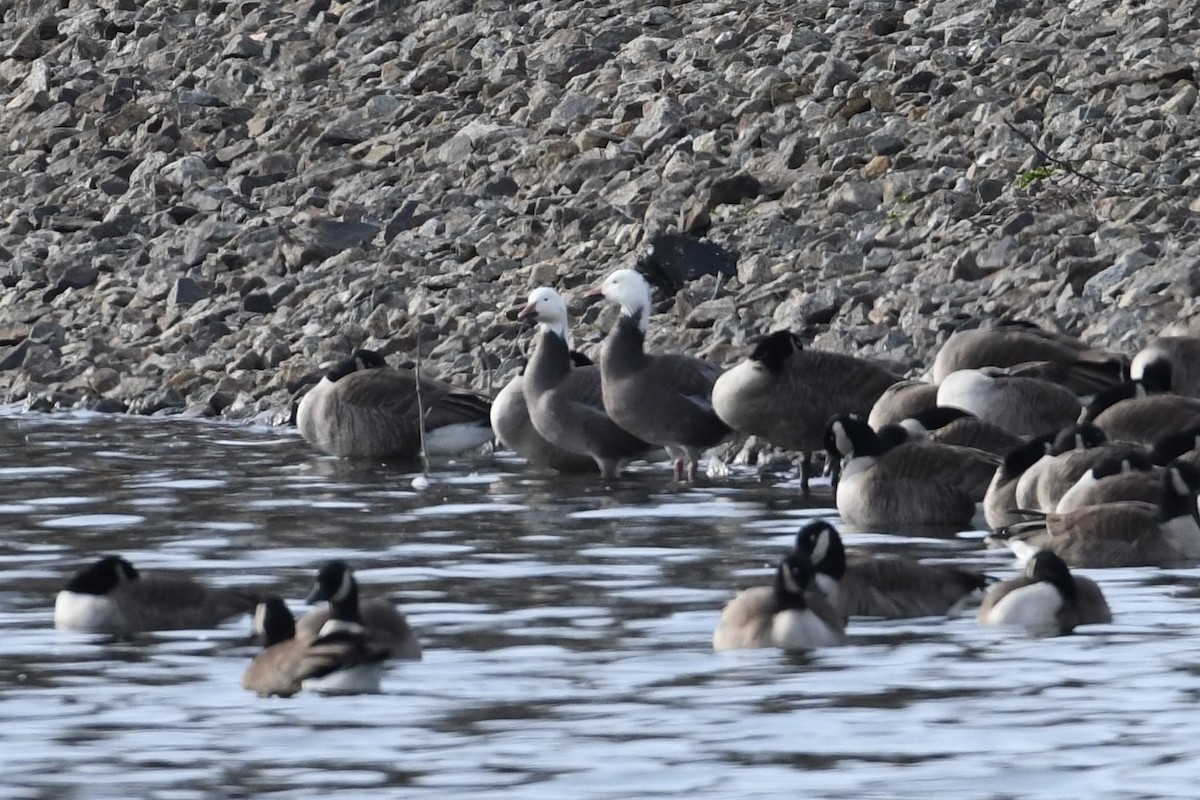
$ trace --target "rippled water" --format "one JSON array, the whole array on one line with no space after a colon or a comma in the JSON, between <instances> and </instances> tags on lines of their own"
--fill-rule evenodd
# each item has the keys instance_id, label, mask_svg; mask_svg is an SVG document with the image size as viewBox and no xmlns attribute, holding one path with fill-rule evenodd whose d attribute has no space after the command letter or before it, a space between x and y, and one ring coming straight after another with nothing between
<instances>
[{"instance_id":1,"label":"rippled water","mask_svg":"<svg viewBox=\"0 0 1200 800\"><path fill-rule=\"evenodd\" d=\"M444 465L422 492L397 468L355 466L313 455L292 432L173 419L0 415L0 625L0 796L5 798L196 797L748 798L753 797L1192 797L1199 763L1198 570L1115 569L1099 573L1117 620L1064 638L1038 639L977 627L971 618L852 623L850 646L801 657L767 650L714 655L709 637L732 586L764 582L804 517L833 515L827 493L806 504L793 481L764 484L750 473L674 488L666 465L646 467L615 483L540 475L505 457ZM391 666L380 696L261 699L239 688L239 676L256 649L244 619L214 631L164 633L124 639L53 631L53 596L68 575L100 552L120 552L145 569L188 570L213 583L275 589L298 610L321 560L340 555L355 563L364 595L394 597L422 636L425 660ZM848 534L848 544L1012 572L1008 558L983 549L979 532L940 539Z\"/></svg>"}]
</instances>

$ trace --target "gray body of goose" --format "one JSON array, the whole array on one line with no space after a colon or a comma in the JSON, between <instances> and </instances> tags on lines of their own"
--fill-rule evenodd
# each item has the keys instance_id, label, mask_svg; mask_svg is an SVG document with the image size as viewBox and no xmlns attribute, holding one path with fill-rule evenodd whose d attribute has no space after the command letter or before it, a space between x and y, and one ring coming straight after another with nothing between
<instances>
[{"instance_id":1,"label":"gray body of goose","mask_svg":"<svg viewBox=\"0 0 1200 800\"><path fill-rule=\"evenodd\" d=\"M307 600L310 604L319 603L303 615L297 624L298 638L305 641L319 638L340 626L363 631L373 644L384 649L390 657L417 661L422 655L419 640L405 618L390 601L379 599L360 603L357 582L349 565L343 560L334 560L323 565L318 572L316 583Z\"/></svg>"},{"instance_id":2,"label":"gray body of goose","mask_svg":"<svg viewBox=\"0 0 1200 800\"><path fill-rule=\"evenodd\" d=\"M605 410L601 374L598 367L573 367L567 339L567 307L558 292L548 286L533 290L519 317L536 319L539 327L538 340L524 375L524 387L532 423L540 435L560 448L592 459L604 478L617 477L627 462L646 455L651 446L615 423Z\"/></svg>"},{"instance_id":3,"label":"gray body of goose","mask_svg":"<svg viewBox=\"0 0 1200 800\"><path fill-rule=\"evenodd\" d=\"M1133 381L1141 381L1150 375L1155 382L1167 387L1176 394L1192 397L1200 397L1200 338L1189 336L1161 336L1152 340L1135 355L1130 365L1130 375Z\"/></svg>"},{"instance_id":4,"label":"gray body of goose","mask_svg":"<svg viewBox=\"0 0 1200 800\"><path fill-rule=\"evenodd\" d=\"M677 354L647 354L643 347L651 312L650 288L644 277L635 271L626 269L613 272L592 292L620 305L622 314L602 345L600 360L604 409L618 425L643 441L664 447L674 463L676 480L694 480L700 456L705 449L720 443L731 431L712 409L712 387L722 371L719 367L696 358Z\"/></svg>"},{"instance_id":5,"label":"gray body of goose","mask_svg":"<svg viewBox=\"0 0 1200 800\"><path fill-rule=\"evenodd\" d=\"M713 646L716 651L773 647L791 651L807 650L845 644L845 634L842 619L828 602L822 593L814 589L815 572L812 564L803 553L793 552L778 564L774 586L755 587L738 592L723 608L713 636Z\"/></svg>"},{"instance_id":6,"label":"gray body of goose","mask_svg":"<svg viewBox=\"0 0 1200 800\"><path fill-rule=\"evenodd\" d=\"M1063 387L1034 378L1009 376L990 373L987 368L960 370L950 374L938 386L937 404L967 411L1018 436L1034 436L1059 429L1074 422L1079 418L1081 406L1076 396Z\"/></svg>"},{"instance_id":7,"label":"gray body of goose","mask_svg":"<svg viewBox=\"0 0 1200 800\"><path fill-rule=\"evenodd\" d=\"M1080 479L1097 465L1114 458L1138 458L1148 461L1144 450L1141 446L1123 442L1104 442L1092 447L1068 451L1055 456L1045 467L1037 483L1035 492L1036 504L1021 507L1051 511L1056 510L1060 500Z\"/></svg>"},{"instance_id":8,"label":"gray body of goose","mask_svg":"<svg viewBox=\"0 0 1200 800\"><path fill-rule=\"evenodd\" d=\"M904 380L891 385L881 394L872 407L867 418L868 423L872 428L877 430L885 425L899 423L937 405L937 385L919 380Z\"/></svg>"},{"instance_id":9,"label":"gray body of goose","mask_svg":"<svg viewBox=\"0 0 1200 800\"><path fill-rule=\"evenodd\" d=\"M1018 513L1017 490L1022 476L1050 452L1055 438L1053 434L1045 434L1034 438L1005 454L989 485L983 503L984 517L989 529L996 530L1024 520L1025 516Z\"/></svg>"},{"instance_id":10,"label":"gray body of goose","mask_svg":"<svg viewBox=\"0 0 1200 800\"><path fill-rule=\"evenodd\" d=\"M1150 446L1164 437L1196 427L1200 422L1200 398L1184 397L1179 395L1162 393L1131 397L1117 401L1095 413L1095 405L1086 412L1094 424L1103 429L1110 440L1130 442Z\"/></svg>"},{"instance_id":11,"label":"gray body of goose","mask_svg":"<svg viewBox=\"0 0 1200 800\"><path fill-rule=\"evenodd\" d=\"M590 457L565 450L549 441L536 430L531 419L524 391L523 375L517 375L510 380L492 401L490 416L491 424L496 436L503 445L513 450L533 466L549 468L564 473L588 473L595 471L595 463Z\"/></svg>"},{"instance_id":12,"label":"gray body of goose","mask_svg":"<svg viewBox=\"0 0 1200 800\"><path fill-rule=\"evenodd\" d=\"M854 527L887 529L894 526L967 525L974 515L975 503L983 498L1000 458L983 451L932 442L909 442L886 449L875 432L861 419L843 415L834 418L827 427L826 444L831 459L845 459L840 478L835 488L836 506L843 520Z\"/></svg>"},{"instance_id":13,"label":"gray body of goose","mask_svg":"<svg viewBox=\"0 0 1200 800\"><path fill-rule=\"evenodd\" d=\"M183 575L157 574L142 574L127 560L118 556L105 556L72 577L56 597L54 617L55 627L61 630L114 633L132 633L164 630L212 628L227 620L253 610L258 598L250 592L209 587Z\"/></svg>"},{"instance_id":14,"label":"gray body of goose","mask_svg":"<svg viewBox=\"0 0 1200 800\"><path fill-rule=\"evenodd\" d=\"M1024 439L1009 432L966 411L956 408L936 406L924 410L898 423L910 432L915 439L927 438L941 443L974 448L997 454L1004 454L1021 445Z\"/></svg>"},{"instance_id":15,"label":"gray body of goose","mask_svg":"<svg viewBox=\"0 0 1200 800\"><path fill-rule=\"evenodd\" d=\"M825 427L830 417L840 412L866 416L885 389L901 378L878 364L851 356L819 350L805 350L799 336L787 331L779 331L764 337L758 342L749 359L728 370L717 379L712 392L713 407L719 417L735 431L764 438L777 447L802 452L802 481L806 487L812 472L811 453L823 448Z\"/></svg>"},{"instance_id":16,"label":"gray body of goose","mask_svg":"<svg viewBox=\"0 0 1200 800\"><path fill-rule=\"evenodd\" d=\"M1161 497L1158 503L1127 501L1085 506L1068 512L1041 514L1038 518L1010 526L991 536L987 541L1006 545L1020 558L1027 558L1040 549L1051 549L1073 566L1094 567L1165 566L1200 559L1200 526L1197 522L1196 490L1200 485L1200 472L1188 464L1175 462L1163 472Z\"/></svg>"},{"instance_id":17,"label":"gray body of goose","mask_svg":"<svg viewBox=\"0 0 1200 800\"><path fill-rule=\"evenodd\" d=\"M1147 455L1139 452L1110 455L1090 468L1060 497L1054 511L1064 513L1084 506L1131 500L1153 503L1159 500L1162 490L1161 469L1155 468Z\"/></svg>"},{"instance_id":18,"label":"gray body of goose","mask_svg":"<svg viewBox=\"0 0 1200 800\"><path fill-rule=\"evenodd\" d=\"M247 667L241 682L242 686L262 696L291 696L303 690L335 694L368 693L378 692L384 664L388 654L386 648L373 644L363 632L347 628L333 630L327 635L310 638L297 637L294 617L281 598L273 597L261 602L255 612L255 629L264 646Z\"/></svg>"},{"instance_id":19,"label":"gray body of goose","mask_svg":"<svg viewBox=\"0 0 1200 800\"><path fill-rule=\"evenodd\" d=\"M1025 373L1018 369L1012 373L1051 379L1076 394L1094 393L1101 386L1119 382L1123 376L1125 361L1122 356L1093 349L1074 337L1050 332L1030 323L1008 320L986 320L975 328L961 329L952 334L939 350L935 358L932 373L934 382L940 384L954 371L987 367L1013 368L1024 364ZM1037 435L1050 428L1030 432ZM1031 362L1051 362L1039 365Z\"/></svg>"},{"instance_id":20,"label":"gray body of goose","mask_svg":"<svg viewBox=\"0 0 1200 800\"><path fill-rule=\"evenodd\" d=\"M1099 586L1092 580L1072 574L1064 561L1052 551L1041 551L1031 556L1023 575L994 585L987 593L977 615L979 624L1017 626L1034 635L1054 635L1070 633L1078 625L1111 623L1112 614Z\"/></svg>"},{"instance_id":21,"label":"gray body of goose","mask_svg":"<svg viewBox=\"0 0 1200 800\"><path fill-rule=\"evenodd\" d=\"M1066 453L1094 448L1106 443L1107 439L1102 430L1090 423L1078 423L1067 426L1052 436L1052 444L1044 456L1025 470L1018 480L1015 493L1016 508L1035 510L1039 508L1038 493L1041 479L1058 458Z\"/></svg>"},{"instance_id":22,"label":"gray body of goose","mask_svg":"<svg viewBox=\"0 0 1200 800\"><path fill-rule=\"evenodd\" d=\"M490 402L475 393L423 375L419 382L413 371L387 367L381 355L368 350L359 350L333 368L302 399L297 410L297 426L304 439L325 453L343 457L370 458L409 458L420 454L423 419L426 455L456 455L478 447L492 440L493 434L490 424Z\"/></svg>"},{"instance_id":23,"label":"gray body of goose","mask_svg":"<svg viewBox=\"0 0 1200 800\"><path fill-rule=\"evenodd\" d=\"M798 532L795 548L809 556L817 573L815 585L828 597L835 610L844 618L862 616L896 619L948 614L988 584L984 575L948 565L931 565L900 557L879 557L861 553L847 554L839 533L829 522L819 521L807 525Z\"/></svg>"}]
</instances>

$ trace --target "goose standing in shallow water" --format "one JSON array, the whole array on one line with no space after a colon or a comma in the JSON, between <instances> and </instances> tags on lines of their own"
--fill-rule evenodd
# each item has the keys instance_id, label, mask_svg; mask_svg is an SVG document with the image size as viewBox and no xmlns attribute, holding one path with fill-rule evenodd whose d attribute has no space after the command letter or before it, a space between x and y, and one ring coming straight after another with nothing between
<instances>
[{"instance_id":1,"label":"goose standing in shallow water","mask_svg":"<svg viewBox=\"0 0 1200 800\"><path fill-rule=\"evenodd\" d=\"M720 368L697 358L676 354L647 354L643 347L651 313L651 291L646 279L634 270L624 269L612 273L588 295L601 295L620 306L621 314L602 346L600 360L604 408L615 423L641 440L664 447L673 461L677 480L694 480L700 456L705 449L719 444L731 431L713 411L711 398L713 385L722 372Z\"/></svg>"},{"instance_id":2,"label":"goose standing in shallow water","mask_svg":"<svg viewBox=\"0 0 1200 800\"><path fill-rule=\"evenodd\" d=\"M527 399L524 392L524 375L516 375L501 389L492 402L490 414L491 425L499 442L514 451L533 466L550 468L562 473L587 473L595 471L595 463L590 457L567 451L549 441L536 430L530 417Z\"/></svg>"},{"instance_id":3,"label":"goose standing in shallow water","mask_svg":"<svg viewBox=\"0 0 1200 800\"><path fill-rule=\"evenodd\" d=\"M774 585L755 587L738 592L724 607L713 635L713 646L715 651L775 647L790 651L806 650L845 644L845 634L842 619L830 605L822 593L814 589L815 570L808 557L797 551L784 558L778 566Z\"/></svg>"},{"instance_id":4,"label":"goose standing in shallow water","mask_svg":"<svg viewBox=\"0 0 1200 800\"><path fill-rule=\"evenodd\" d=\"M123 557L106 555L72 577L56 597L54 621L56 629L108 633L132 633L165 630L211 628L226 620L253 611L258 599L249 592L208 587L184 575L143 574Z\"/></svg>"},{"instance_id":5,"label":"goose standing in shallow water","mask_svg":"<svg viewBox=\"0 0 1200 800\"><path fill-rule=\"evenodd\" d=\"M975 503L983 499L1000 460L998 456L983 451L926 441L906 442L887 449L873 430L861 419L843 415L834 418L827 427L825 442L831 459L845 459L840 478L834 489L837 509L845 522L857 528L890 530L894 528L969 524L975 512Z\"/></svg>"},{"instance_id":6,"label":"goose standing in shallow water","mask_svg":"<svg viewBox=\"0 0 1200 800\"><path fill-rule=\"evenodd\" d=\"M1036 519L1011 525L988 537L988 543L1007 546L1021 559L1029 558L1034 552L1044 549L1053 550L1072 566L1089 567L1165 566L1200 560L1200 525L1197 521L1196 491L1200 486L1200 471L1185 462L1174 462L1163 472L1161 498L1158 503L1126 501L1081 507L1067 512L1038 514Z\"/></svg>"},{"instance_id":7,"label":"goose standing in shallow water","mask_svg":"<svg viewBox=\"0 0 1200 800\"><path fill-rule=\"evenodd\" d=\"M535 319L539 327L537 343L524 375L524 388L531 420L537 432L559 448L591 458L604 478L617 477L626 462L646 455L651 446L615 423L604 409L601 372L597 367L573 367L567 340L567 307L558 292L548 286L533 290L519 317Z\"/></svg>"},{"instance_id":8,"label":"goose standing in shallow water","mask_svg":"<svg viewBox=\"0 0 1200 800\"><path fill-rule=\"evenodd\" d=\"M812 472L811 453L824 447L825 425L834 414L847 413L865 416L885 390L901 378L871 361L837 353L804 349L799 336L787 331L779 331L760 339L748 360L728 370L717 379L712 392L712 405L718 416L735 431L764 438L777 447L802 452L802 482L806 489Z\"/></svg>"},{"instance_id":9,"label":"goose standing in shallow water","mask_svg":"<svg viewBox=\"0 0 1200 800\"><path fill-rule=\"evenodd\" d=\"M426 455L455 455L477 448L493 439L490 423L490 402L481 396L439 380L422 376L419 382L413 371L388 367L382 356L372 351L360 349L329 371L302 399L297 410L297 426L304 439L325 453L343 457L372 458L409 458L419 455L422 443L421 425L423 421Z\"/></svg>"},{"instance_id":10,"label":"goose standing in shallow water","mask_svg":"<svg viewBox=\"0 0 1200 800\"><path fill-rule=\"evenodd\" d=\"M371 693L378 692L384 664L388 654L387 649L374 644L362 632L344 629L334 631L327 635L309 638L297 637L295 619L281 598L272 597L259 604L255 614L255 631L262 638L263 649L251 662L242 677L242 686L262 696L292 696L303 689L332 694Z\"/></svg>"},{"instance_id":11,"label":"goose standing in shallow water","mask_svg":"<svg viewBox=\"0 0 1200 800\"><path fill-rule=\"evenodd\" d=\"M383 648L389 656L401 659L418 660L422 657L421 647L416 635L405 618L389 600L377 599L360 603L357 581L349 565L344 560L332 560L319 569L316 582L307 599L309 603L326 602L311 609L302 616L298 624L298 638L305 640L314 640L340 628L362 632L373 644Z\"/></svg>"},{"instance_id":12,"label":"goose standing in shallow water","mask_svg":"<svg viewBox=\"0 0 1200 800\"><path fill-rule=\"evenodd\" d=\"M1052 551L1044 550L1032 555L1023 575L995 585L986 595L977 615L979 623L985 625L1007 625L1020 627L1035 635L1059 635L1069 633L1079 624L1106 624L1112 621L1111 611L1098 585L1089 579L1073 575L1064 561Z\"/></svg>"},{"instance_id":13,"label":"goose standing in shallow water","mask_svg":"<svg viewBox=\"0 0 1200 800\"><path fill-rule=\"evenodd\" d=\"M896 619L949 614L964 601L988 585L984 575L948 565L931 565L900 557L880 557L862 553L847 555L839 533L829 522L819 521L804 526L797 535L795 549L804 553L810 558L817 573L815 587L825 594L841 617L862 616Z\"/></svg>"}]
</instances>

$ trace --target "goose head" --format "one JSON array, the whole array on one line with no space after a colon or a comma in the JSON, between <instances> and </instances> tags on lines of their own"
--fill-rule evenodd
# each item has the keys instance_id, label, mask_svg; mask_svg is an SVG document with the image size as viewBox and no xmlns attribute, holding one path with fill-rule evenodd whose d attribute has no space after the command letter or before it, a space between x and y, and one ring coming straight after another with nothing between
<instances>
[{"instance_id":1,"label":"goose head","mask_svg":"<svg viewBox=\"0 0 1200 800\"><path fill-rule=\"evenodd\" d=\"M361 370L385 367L386 363L384 357L375 351L364 349L356 349L350 357L340 360L326 372L325 378L334 383L346 376Z\"/></svg>"},{"instance_id":2,"label":"goose head","mask_svg":"<svg viewBox=\"0 0 1200 800\"><path fill-rule=\"evenodd\" d=\"M816 575L816 571L812 562L803 552L794 551L780 562L777 572L775 587L775 594L781 608L798 610L807 608L807 601L803 593L811 586Z\"/></svg>"},{"instance_id":3,"label":"goose head","mask_svg":"<svg viewBox=\"0 0 1200 800\"><path fill-rule=\"evenodd\" d=\"M1026 566L1025 577L1034 583L1043 582L1048 583L1055 587L1067 603L1074 602L1077 592L1075 581L1065 561L1053 551L1047 550L1040 550L1032 556Z\"/></svg>"},{"instance_id":4,"label":"goose head","mask_svg":"<svg viewBox=\"0 0 1200 800\"><path fill-rule=\"evenodd\" d=\"M860 456L875 456L883 452L879 439L876 434L864 420L852 415L837 415L827 425L824 437L825 448L832 458L852 458Z\"/></svg>"},{"instance_id":5,"label":"goose head","mask_svg":"<svg viewBox=\"0 0 1200 800\"><path fill-rule=\"evenodd\" d=\"M1043 434L1009 451L1004 455L1000 469L1002 477L1009 479L1017 478L1045 456L1049 455L1053 447L1055 434Z\"/></svg>"},{"instance_id":6,"label":"goose head","mask_svg":"<svg viewBox=\"0 0 1200 800\"><path fill-rule=\"evenodd\" d=\"M1090 469L1094 478L1097 479L1130 472L1143 472L1151 470L1153 466L1148 456L1141 453L1129 453L1122 456L1116 456L1102 460Z\"/></svg>"},{"instance_id":7,"label":"goose head","mask_svg":"<svg viewBox=\"0 0 1200 800\"><path fill-rule=\"evenodd\" d=\"M321 601L328 601L332 617L357 621L358 611L358 597L357 584L350 566L344 560L333 560L323 565L318 572L316 583L307 598L307 602L311 604Z\"/></svg>"},{"instance_id":8,"label":"goose head","mask_svg":"<svg viewBox=\"0 0 1200 800\"><path fill-rule=\"evenodd\" d=\"M802 341L799 336L789 331L784 330L772 333L762 338L758 343L750 356L751 360L760 364L774 375L781 372L787 360L795 353L803 349Z\"/></svg>"},{"instance_id":9,"label":"goose head","mask_svg":"<svg viewBox=\"0 0 1200 800\"><path fill-rule=\"evenodd\" d=\"M643 332L648 328L651 312L652 297L650 285L642 274L633 269L620 269L608 275L600 285L589 292L588 296L601 295L608 300L620 305L622 314L634 320Z\"/></svg>"},{"instance_id":10,"label":"goose head","mask_svg":"<svg viewBox=\"0 0 1200 800\"><path fill-rule=\"evenodd\" d=\"M1100 428L1089 422L1085 422L1069 426L1056 433L1050 452L1051 455L1058 455L1075 450L1084 450L1099 446L1107 441L1107 437Z\"/></svg>"},{"instance_id":11,"label":"goose head","mask_svg":"<svg viewBox=\"0 0 1200 800\"><path fill-rule=\"evenodd\" d=\"M846 572L846 560L844 547L838 531L827 521L818 521L806 525L798 532L795 544L795 550L802 552L810 559L816 571L840 580Z\"/></svg>"},{"instance_id":12,"label":"goose head","mask_svg":"<svg viewBox=\"0 0 1200 800\"><path fill-rule=\"evenodd\" d=\"M544 330L556 333L565 340L567 333L568 315L566 303L555 289L548 287L539 287L531 292L528 298L527 305L517 314L520 319L531 318Z\"/></svg>"},{"instance_id":13,"label":"goose head","mask_svg":"<svg viewBox=\"0 0 1200 800\"><path fill-rule=\"evenodd\" d=\"M296 633L295 619L292 613L283 600L277 596L272 596L259 603L256 607L254 617L254 633L258 636L264 647L268 647L279 642L294 638Z\"/></svg>"},{"instance_id":14,"label":"goose head","mask_svg":"<svg viewBox=\"0 0 1200 800\"><path fill-rule=\"evenodd\" d=\"M67 591L82 594L105 595L122 584L138 580L140 576L138 570L127 560L119 556L109 555L101 558L71 578L64 588Z\"/></svg>"},{"instance_id":15,"label":"goose head","mask_svg":"<svg viewBox=\"0 0 1200 800\"><path fill-rule=\"evenodd\" d=\"M1160 353L1143 351L1137 354L1130 365L1130 378L1132 382L1140 387L1145 394L1170 392L1172 388L1172 369L1170 361Z\"/></svg>"}]
</instances>

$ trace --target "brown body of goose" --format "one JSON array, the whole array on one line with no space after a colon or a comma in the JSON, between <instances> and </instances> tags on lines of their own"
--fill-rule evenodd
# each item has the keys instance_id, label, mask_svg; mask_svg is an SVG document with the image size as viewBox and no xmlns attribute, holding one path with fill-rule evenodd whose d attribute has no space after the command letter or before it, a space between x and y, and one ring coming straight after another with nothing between
<instances>
[{"instance_id":1,"label":"brown body of goose","mask_svg":"<svg viewBox=\"0 0 1200 800\"><path fill-rule=\"evenodd\" d=\"M526 369L524 386L532 422L538 433L560 448L590 457L604 478L617 477L627 462L646 455L651 446L615 423L604 409L602 377L598 366L574 367L566 339L567 309L560 295L548 286L533 291L520 316L535 318L540 328L533 354Z\"/></svg>"},{"instance_id":2,"label":"brown body of goose","mask_svg":"<svg viewBox=\"0 0 1200 800\"><path fill-rule=\"evenodd\" d=\"M1077 423L1065 427L1052 436L1052 443L1044 456L1026 469L1017 481L1015 496L1016 508L1038 510L1038 492L1041 479L1053 463L1065 454L1101 446L1107 442L1104 432L1090 423Z\"/></svg>"},{"instance_id":3,"label":"brown body of goose","mask_svg":"<svg viewBox=\"0 0 1200 800\"><path fill-rule=\"evenodd\" d=\"M1053 510L1061 514L1085 506L1130 500L1155 503L1160 499L1162 490L1162 469L1154 467L1145 455L1136 453L1124 456L1112 456L1096 464L1077 480L1061 497Z\"/></svg>"},{"instance_id":4,"label":"brown body of goose","mask_svg":"<svg viewBox=\"0 0 1200 800\"><path fill-rule=\"evenodd\" d=\"M728 370L717 379L712 392L712 407L724 422L739 433L762 437L777 447L803 452L802 479L805 487L811 474L811 453L824 447L825 425L834 414L848 413L866 416L885 389L901 379L878 364L843 354L804 349L799 337L787 330L765 336L756 346L749 359Z\"/></svg>"},{"instance_id":5,"label":"brown body of goose","mask_svg":"<svg viewBox=\"0 0 1200 800\"><path fill-rule=\"evenodd\" d=\"M985 575L948 565L927 564L901 557L884 557L861 553L847 554L839 534L829 522L819 521L807 525L798 533L795 548L809 556L817 572L815 586L823 592L843 619L853 616L863 616L896 619L948 614L988 584Z\"/></svg>"},{"instance_id":6,"label":"brown body of goose","mask_svg":"<svg viewBox=\"0 0 1200 800\"><path fill-rule=\"evenodd\" d=\"M1082 624L1106 624L1112 621L1111 611L1098 584L1087 578L1072 574L1064 561L1052 551L1041 551L1031 557L1023 575L995 584L986 594L977 615L979 624L1016 626L1036 635L1067 634Z\"/></svg>"},{"instance_id":7,"label":"brown body of goose","mask_svg":"<svg viewBox=\"0 0 1200 800\"><path fill-rule=\"evenodd\" d=\"M1036 504L1024 507L1050 511L1056 510L1060 499L1086 474L1096 466L1112 459L1133 458L1147 459L1143 447L1125 442L1105 442L1093 447L1068 451L1056 456L1046 465L1036 485Z\"/></svg>"},{"instance_id":8,"label":"brown body of goose","mask_svg":"<svg viewBox=\"0 0 1200 800\"><path fill-rule=\"evenodd\" d=\"M1200 473L1190 465L1176 462L1163 473L1161 497L1158 503L1127 501L1081 507L1069 512L1041 514L1039 518L1007 527L989 538L989 542L1006 545L1020 557L1028 557L1038 550L1051 549L1072 566L1094 567L1165 566L1200 560L1200 526L1197 522L1196 491L1200 484Z\"/></svg>"},{"instance_id":9,"label":"brown body of goose","mask_svg":"<svg viewBox=\"0 0 1200 800\"><path fill-rule=\"evenodd\" d=\"M1035 436L1060 428L1077 421L1082 407L1074 394L1061 386L1034 378L1007 376L983 368L960 370L950 374L940 383L937 398L938 405L962 409L1017 436Z\"/></svg>"},{"instance_id":10,"label":"brown body of goose","mask_svg":"<svg viewBox=\"0 0 1200 800\"><path fill-rule=\"evenodd\" d=\"M1025 440L962 409L937 406L923 411L899 423L916 439L927 438L940 443L974 448L1001 455L1021 445Z\"/></svg>"},{"instance_id":11,"label":"brown body of goose","mask_svg":"<svg viewBox=\"0 0 1200 800\"><path fill-rule=\"evenodd\" d=\"M813 587L815 572L811 563L803 553L793 552L780 563L773 586L755 587L738 592L723 608L713 636L713 648L719 650L777 647L791 652L845 644L845 634L842 619L821 593Z\"/></svg>"},{"instance_id":12,"label":"brown body of goose","mask_svg":"<svg viewBox=\"0 0 1200 800\"><path fill-rule=\"evenodd\" d=\"M383 664L388 654L386 649L373 644L362 632L344 627L323 636L297 637L294 617L282 600L276 596L259 604L255 614L255 628L265 647L251 662L242 676L242 686L260 695L289 697L305 689L342 694L378 691Z\"/></svg>"},{"instance_id":13,"label":"brown body of goose","mask_svg":"<svg viewBox=\"0 0 1200 800\"><path fill-rule=\"evenodd\" d=\"M105 556L72 577L55 598L54 627L63 630L112 633L133 633L163 630L212 628L227 620L253 610L258 598L251 592L209 587L185 575L142 573L125 559L118 556Z\"/></svg>"},{"instance_id":14,"label":"brown body of goose","mask_svg":"<svg viewBox=\"0 0 1200 800\"><path fill-rule=\"evenodd\" d=\"M297 638L304 640L315 639L328 632L329 622L358 626L374 646L381 648L391 657L415 661L422 657L421 647L417 637L404 616L389 601L378 599L360 603L357 582L348 564L341 560L333 560L320 567L315 585L308 598L309 603L318 604L303 615L297 624Z\"/></svg>"},{"instance_id":15,"label":"brown body of goose","mask_svg":"<svg viewBox=\"0 0 1200 800\"><path fill-rule=\"evenodd\" d=\"M1103 430L1110 440L1130 442L1150 446L1164 437L1196 427L1200 422L1200 398L1196 398L1164 393L1129 398L1113 403L1097 413L1093 407L1088 413L1092 422Z\"/></svg>"},{"instance_id":16,"label":"brown body of goose","mask_svg":"<svg viewBox=\"0 0 1200 800\"><path fill-rule=\"evenodd\" d=\"M1049 453L1053 446L1054 436L1049 433L1030 440L1005 454L989 485L983 502L984 518L989 528L995 530L1022 521L1026 518L1016 511L1020 506L1017 500L1018 486L1023 475Z\"/></svg>"},{"instance_id":17,"label":"brown body of goose","mask_svg":"<svg viewBox=\"0 0 1200 800\"><path fill-rule=\"evenodd\" d=\"M889 424L897 424L908 418L915 417L922 412L937 406L937 385L919 380L904 380L891 385L881 394L872 407L867 418L868 424L875 430Z\"/></svg>"},{"instance_id":18,"label":"brown body of goose","mask_svg":"<svg viewBox=\"0 0 1200 800\"><path fill-rule=\"evenodd\" d=\"M297 426L303 438L315 447L331 455L359 458L409 458L421 453L423 420L427 455L454 455L479 447L492 439L489 401L475 393L423 375L419 381L413 371L387 367L382 357L371 351L358 349L352 357L341 362L302 398L297 410Z\"/></svg>"},{"instance_id":19,"label":"brown body of goose","mask_svg":"<svg viewBox=\"0 0 1200 800\"><path fill-rule=\"evenodd\" d=\"M590 294L600 294L621 306L621 314L602 346L600 360L604 408L613 421L639 439L665 448L674 463L676 480L694 480L701 452L724 441L730 430L712 409L712 387L723 370L713 364L682 354L650 354L645 352L644 342L651 312L650 288L643 277L633 270L617 270Z\"/></svg>"}]
</instances>

